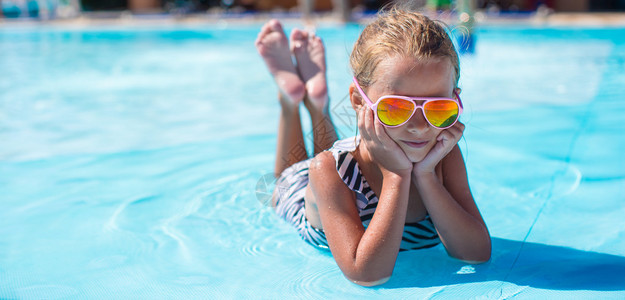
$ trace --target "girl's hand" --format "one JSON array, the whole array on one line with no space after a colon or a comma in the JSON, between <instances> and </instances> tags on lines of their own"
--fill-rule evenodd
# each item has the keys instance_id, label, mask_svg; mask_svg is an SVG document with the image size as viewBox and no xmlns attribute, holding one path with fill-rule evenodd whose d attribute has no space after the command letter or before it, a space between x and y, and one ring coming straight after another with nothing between
<instances>
[{"instance_id":1,"label":"girl's hand","mask_svg":"<svg viewBox=\"0 0 625 300\"><path fill-rule=\"evenodd\" d=\"M458 142L462 136L465 128L465 125L458 121L454 126L444 130L437 136L437 143L429 152L423 160L414 164L413 171L413 175L418 177L423 174L430 173L434 173L435 167L454 147Z\"/></svg>"},{"instance_id":2,"label":"girl's hand","mask_svg":"<svg viewBox=\"0 0 625 300\"><path fill-rule=\"evenodd\" d=\"M381 169L383 173L386 171L398 174L404 174L409 173L412 169L412 163L401 148L388 135L385 130L384 126L375 120L374 113L368 105L363 105L358 112L359 116L358 121L358 127L361 133L361 139L374 160Z\"/></svg>"}]
</instances>

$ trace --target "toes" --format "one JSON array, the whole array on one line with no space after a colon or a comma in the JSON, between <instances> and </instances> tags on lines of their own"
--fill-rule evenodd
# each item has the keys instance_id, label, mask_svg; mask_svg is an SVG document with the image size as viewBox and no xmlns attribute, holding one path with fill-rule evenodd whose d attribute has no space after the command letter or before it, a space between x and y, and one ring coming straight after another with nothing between
<instances>
[{"instance_id":1,"label":"toes","mask_svg":"<svg viewBox=\"0 0 625 300\"><path fill-rule=\"evenodd\" d=\"M291 41L300 40L302 39L303 33L300 29L296 28L294 28L291 32L291 33L290 37Z\"/></svg>"},{"instance_id":2,"label":"toes","mask_svg":"<svg viewBox=\"0 0 625 300\"><path fill-rule=\"evenodd\" d=\"M281 27L279 21L275 20L271 20L264 24L261 29L257 36L255 43L257 46L263 43L262 42L262 41L267 35L276 30L276 28L280 29Z\"/></svg>"},{"instance_id":3,"label":"toes","mask_svg":"<svg viewBox=\"0 0 625 300\"><path fill-rule=\"evenodd\" d=\"M260 31L259 36L263 36L268 34L269 33L273 31L275 26L272 21L278 21L276 20L272 20L264 24Z\"/></svg>"},{"instance_id":4,"label":"toes","mask_svg":"<svg viewBox=\"0 0 625 300\"><path fill-rule=\"evenodd\" d=\"M311 45L312 45L316 47L320 45L322 45L321 40L318 36L312 36L310 40L311 41Z\"/></svg>"},{"instance_id":5,"label":"toes","mask_svg":"<svg viewBox=\"0 0 625 300\"><path fill-rule=\"evenodd\" d=\"M274 32L283 33L283 29L281 24L278 20L274 19L273 19L269 21L261 28L261 30L258 35L258 39L262 39L262 37Z\"/></svg>"},{"instance_id":6,"label":"toes","mask_svg":"<svg viewBox=\"0 0 625 300\"><path fill-rule=\"evenodd\" d=\"M255 41L255 45L258 46L260 44L261 44L263 38L267 33L267 27L266 25L262 27L260 32L259 32Z\"/></svg>"},{"instance_id":7,"label":"toes","mask_svg":"<svg viewBox=\"0 0 625 300\"><path fill-rule=\"evenodd\" d=\"M273 31L283 31L282 25L279 20L275 19L271 19L267 24L271 29Z\"/></svg>"},{"instance_id":8,"label":"toes","mask_svg":"<svg viewBox=\"0 0 625 300\"><path fill-rule=\"evenodd\" d=\"M268 21L266 24L265 23L261 29L261 32L258 34L263 35L269 33L271 31L271 27L269 23Z\"/></svg>"},{"instance_id":9,"label":"toes","mask_svg":"<svg viewBox=\"0 0 625 300\"><path fill-rule=\"evenodd\" d=\"M256 39L255 45L262 56L264 54L261 52L267 51L267 47L271 48L282 47L283 45L287 45L288 42L281 23L277 19L272 19L263 25Z\"/></svg>"},{"instance_id":10,"label":"toes","mask_svg":"<svg viewBox=\"0 0 625 300\"><path fill-rule=\"evenodd\" d=\"M304 30L298 28L294 28L291 32L292 37L298 39L306 39L308 36L308 32Z\"/></svg>"},{"instance_id":11,"label":"toes","mask_svg":"<svg viewBox=\"0 0 625 300\"><path fill-rule=\"evenodd\" d=\"M297 28L296 28L292 30L290 38L291 40L291 50L294 51L295 49L299 49L303 47L305 42L307 38L307 33Z\"/></svg>"},{"instance_id":12,"label":"toes","mask_svg":"<svg viewBox=\"0 0 625 300\"><path fill-rule=\"evenodd\" d=\"M311 40L315 41L317 43L322 43L322 41L321 37L315 34L314 33L311 37Z\"/></svg>"}]
</instances>

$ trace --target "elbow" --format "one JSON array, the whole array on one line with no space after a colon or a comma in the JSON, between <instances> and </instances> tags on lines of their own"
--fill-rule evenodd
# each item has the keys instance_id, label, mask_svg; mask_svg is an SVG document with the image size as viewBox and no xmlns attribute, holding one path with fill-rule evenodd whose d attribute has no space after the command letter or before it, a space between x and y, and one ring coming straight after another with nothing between
<instances>
[{"instance_id":1,"label":"elbow","mask_svg":"<svg viewBox=\"0 0 625 300\"><path fill-rule=\"evenodd\" d=\"M391 276L386 276L379 278L365 277L351 276L345 275L347 279L356 284L365 287L372 287L384 284L385 283L389 280Z\"/></svg>"},{"instance_id":2,"label":"elbow","mask_svg":"<svg viewBox=\"0 0 625 300\"><path fill-rule=\"evenodd\" d=\"M467 263L472 264L480 264L488 262L490 260L491 254L490 252L479 255L477 255L473 257L461 258L457 258L460 260Z\"/></svg>"},{"instance_id":3,"label":"elbow","mask_svg":"<svg viewBox=\"0 0 625 300\"><path fill-rule=\"evenodd\" d=\"M452 257L466 263L471 264L480 264L485 263L489 261L491 256L490 252L486 253L473 255L459 256L461 255L449 255Z\"/></svg>"},{"instance_id":4,"label":"elbow","mask_svg":"<svg viewBox=\"0 0 625 300\"><path fill-rule=\"evenodd\" d=\"M390 271L386 270L376 270L364 268L355 268L351 270L342 270L345 277L352 282L358 285L366 287L372 287L384 284L391 278L392 272L392 268Z\"/></svg>"},{"instance_id":5,"label":"elbow","mask_svg":"<svg viewBox=\"0 0 625 300\"><path fill-rule=\"evenodd\" d=\"M479 264L488 262L490 260L492 251L490 242L483 247L479 247L482 249L475 249L471 253L467 253L460 255L451 255L455 258L467 263L472 264Z\"/></svg>"}]
</instances>

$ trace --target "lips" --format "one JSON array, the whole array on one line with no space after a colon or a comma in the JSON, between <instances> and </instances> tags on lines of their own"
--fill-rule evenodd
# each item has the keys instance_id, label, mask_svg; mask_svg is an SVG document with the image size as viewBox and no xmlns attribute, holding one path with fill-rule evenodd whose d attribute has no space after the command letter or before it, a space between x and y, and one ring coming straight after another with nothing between
<instances>
[{"instance_id":1,"label":"lips","mask_svg":"<svg viewBox=\"0 0 625 300\"><path fill-rule=\"evenodd\" d=\"M401 141L410 147L419 149L425 147L428 143L428 141Z\"/></svg>"}]
</instances>

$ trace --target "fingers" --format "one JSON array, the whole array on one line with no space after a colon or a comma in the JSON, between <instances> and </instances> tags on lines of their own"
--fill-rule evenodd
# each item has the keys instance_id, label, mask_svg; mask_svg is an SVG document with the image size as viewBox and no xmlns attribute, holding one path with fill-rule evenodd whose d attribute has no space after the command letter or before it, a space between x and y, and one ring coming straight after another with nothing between
<instances>
[{"instance_id":1,"label":"fingers","mask_svg":"<svg viewBox=\"0 0 625 300\"><path fill-rule=\"evenodd\" d=\"M360 109L360 114L362 122L362 129L361 127L362 135L367 139L365 140L369 140L373 139L373 132L371 129L371 118L370 113L368 107L367 107L363 105Z\"/></svg>"},{"instance_id":2,"label":"fingers","mask_svg":"<svg viewBox=\"0 0 625 300\"><path fill-rule=\"evenodd\" d=\"M381 123L376 120L373 120L374 125L373 123L374 130L379 141L384 144L393 143L394 143L388 135L385 128Z\"/></svg>"},{"instance_id":3,"label":"fingers","mask_svg":"<svg viewBox=\"0 0 625 300\"><path fill-rule=\"evenodd\" d=\"M453 126L449 128L442 131L436 139L440 143L439 148L445 156L459 141L462 137L465 126L459 122Z\"/></svg>"},{"instance_id":4,"label":"fingers","mask_svg":"<svg viewBox=\"0 0 625 300\"><path fill-rule=\"evenodd\" d=\"M452 139L456 141L456 142L459 141L463 134L465 127L465 125L460 122L458 122L453 126L451 127L446 131L452 135Z\"/></svg>"},{"instance_id":5,"label":"fingers","mask_svg":"<svg viewBox=\"0 0 625 300\"><path fill-rule=\"evenodd\" d=\"M361 106L357 111L358 118L357 116L357 118L358 128L363 139L368 140L369 138L368 132L366 130L365 125L365 121L364 106Z\"/></svg>"},{"instance_id":6,"label":"fingers","mask_svg":"<svg viewBox=\"0 0 625 300\"><path fill-rule=\"evenodd\" d=\"M461 134L464 131L465 127L465 125L464 124L460 122L456 122L456 125L455 123L450 129L458 130Z\"/></svg>"},{"instance_id":7,"label":"fingers","mask_svg":"<svg viewBox=\"0 0 625 300\"><path fill-rule=\"evenodd\" d=\"M375 143L383 145L387 145L392 141L386 132L384 126L378 122L372 109L367 106L363 106L364 114L364 127L367 133L369 140Z\"/></svg>"},{"instance_id":8,"label":"fingers","mask_svg":"<svg viewBox=\"0 0 625 300\"><path fill-rule=\"evenodd\" d=\"M417 175L423 173L429 173L433 172L435 167L455 146L463 135L464 128L464 124L458 122L453 126L444 130L442 130L436 138L437 142L435 145L421 162L415 164L413 170L413 174Z\"/></svg>"}]
</instances>

